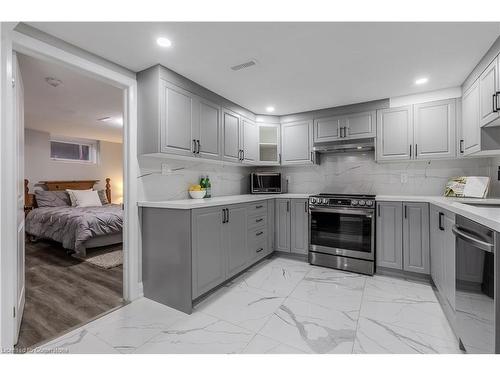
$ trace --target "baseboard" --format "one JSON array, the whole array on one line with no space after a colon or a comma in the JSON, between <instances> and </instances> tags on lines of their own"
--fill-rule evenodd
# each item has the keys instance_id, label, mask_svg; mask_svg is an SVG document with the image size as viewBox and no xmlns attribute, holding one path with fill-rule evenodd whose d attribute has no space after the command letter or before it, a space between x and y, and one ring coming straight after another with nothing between
<instances>
[{"instance_id":1,"label":"baseboard","mask_svg":"<svg viewBox=\"0 0 500 375\"><path fill-rule=\"evenodd\" d=\"M287 258L300 260L307 261L307 254L296 254L287 252L275 251L272 254L271 252L272 255Z\"/></svg>"},{"instance_id":2,"label":"baseboard","mask_svg":"<svg viewBox=\"0 0 500 375\"><path fill-rule=\"evenodd\" d=\"M375 275L381 275L395 277L408 280L415 281L425 282L430 284L431 280L430 275L407 271L388 268L377 266L376 268Z\"/></svg>"}]
</instances>

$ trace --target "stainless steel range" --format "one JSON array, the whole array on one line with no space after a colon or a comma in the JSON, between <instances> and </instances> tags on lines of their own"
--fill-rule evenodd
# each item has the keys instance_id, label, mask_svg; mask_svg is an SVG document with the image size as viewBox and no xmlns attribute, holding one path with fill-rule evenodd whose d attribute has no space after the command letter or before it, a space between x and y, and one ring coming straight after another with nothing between
<instances>
[{"instance_id":1,"label":"stainless steel range","mask_svg":"<svg viewBox=\"0 0 500 375\"><path fill-rule=\"evenodd\" d=\"M311 264L372 275L374 271L375 249L375 195L320 194L309 197L309 220L310 238L308 259Z\"/></svg>"}]
</instances>

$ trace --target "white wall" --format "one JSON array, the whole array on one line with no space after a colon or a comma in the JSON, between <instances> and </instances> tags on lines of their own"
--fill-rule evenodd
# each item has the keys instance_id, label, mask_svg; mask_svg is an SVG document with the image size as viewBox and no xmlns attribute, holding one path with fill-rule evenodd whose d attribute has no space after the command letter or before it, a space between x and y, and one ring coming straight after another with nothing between
<instances>
[{"instance_id":1,"label":"white wall","mask_svg":"<svg viewBox=\"0 0 500 375\"><path fill-rule=\"evenodd\" d=\"M145 174L154 173L140 178L139 179L139 200L148 200L157 201L164 200L187 199L189 185L198 183L201 175L208 175L211 181L212 191L212 196L221 196L228 195L245 194L249 193L249 174L252 169L248 167L235 166L230 164L224 165L218 165L211 163L200 161L182 161L165 158L143 157L139 159L141 171L141 175ZM161 164L166 163L169 169L182 168L186 169L170 172L165 175L161 175Z\"/></svg>"},{"instance_id":2,"label":"white wall","mask_svg":"<svg viewBox=\"0 0 500 375\"><path fill-rule=\"evenodd\" d=\"M290 176L289 193L316 193L323 192L346 193L389 194L418 195L442 195L446 183L450 177L471 175L478 176L491 176L492 160L488 158L483 158L459 160L435 161L428 162L422 161L390 163L375 163L373 153L362 154L358 153L344 154L323 154L320 165L314 166L292 167L284 167L275 169L282 172L283 177ZM402 183L401 174L407 177L407 183Z\"/></svg>"},{"instance_id":3,"label":"white wall","mask_svg":"<svg viewBox=\"0 0 500 375\"><path fill-rule=\"evenodd\" d=\"M45 132L29 129L25 129L25 177L30 181L29 188L31 192L36 187L36 183L43 180L66 180L99 179L96 189L105 189L105 180L108 176L111 180L112 201L116 203L121 202L123 195L123 152L121 143L116 143L100 141L100 156L97 164L69 163L71 162L54 161L50 159L50 146L49 144L50 134Z\"/></svg>"}]
</instances>

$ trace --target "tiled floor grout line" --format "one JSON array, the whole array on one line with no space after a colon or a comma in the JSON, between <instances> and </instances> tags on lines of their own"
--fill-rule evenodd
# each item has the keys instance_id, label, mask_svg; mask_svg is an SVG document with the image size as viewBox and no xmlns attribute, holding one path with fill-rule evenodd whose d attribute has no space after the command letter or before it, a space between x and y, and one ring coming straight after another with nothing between
<instances>
[{"instance_id":1,"label":"tiled floor grout line","mask_svg":"<svg viewBox=\"0 0 500 375\"><path fill-rule=\"evenodd\" d=\"M361 312L363 305L366 288L368 279L366 276L364 279L363 290L360 302L360 304L357 317L355 330L354 335L353 346L352 344L351 354L354 354L354 347L356 342L357 336L358 331L359 321L361 317Z\"/></svg>"}]
</instances>

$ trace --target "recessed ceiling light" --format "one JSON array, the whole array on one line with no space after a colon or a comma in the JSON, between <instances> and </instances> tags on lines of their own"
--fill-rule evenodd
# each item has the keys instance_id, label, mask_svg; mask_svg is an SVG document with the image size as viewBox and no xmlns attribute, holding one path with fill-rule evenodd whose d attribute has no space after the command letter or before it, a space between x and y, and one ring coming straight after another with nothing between
<instances>
[{"instance_id":1,"label":"recessed ceiling light","mask_svg":"<svg viewBox=\"0 0 500 375\"><path fill-rule=\"evenodd\" d=\"M421 85L424 84L428 82L428 78L427 78L423 77L425 78L420 78L415 81L416 86L417 85Z\"/></svg>"},{"instance_id":2,"label":"recessed ceiling light","mask_svg":"<svg viewBox=\"0 0 500 375\"><path fill-rule=\"evenodd\" d=\"M159 46L164 47L171 47L172 43L168 38L162 37L158 37L156 41Z\"/></svg>"},{"instance_id":3,"label":"recessed ceiling light","mask_svg":"<svg viewBox=\"0 0 500 375\"><path fill-rule=\"evenodd\" d=\"M276 109L272 106L268 106L267 108L266 106L266 111L269 112L274 112L275 110Z\"/></svg>"}]
</instances>

